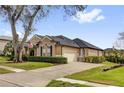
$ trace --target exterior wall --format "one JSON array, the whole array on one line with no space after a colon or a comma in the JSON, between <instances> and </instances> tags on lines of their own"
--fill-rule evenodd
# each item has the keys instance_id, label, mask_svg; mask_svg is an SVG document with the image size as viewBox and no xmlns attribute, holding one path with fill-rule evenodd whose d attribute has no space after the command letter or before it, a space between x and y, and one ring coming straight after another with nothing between
<instances>
[{"instance_id":1,"label":"exterior wall","mask_svg":"<svg viewBox=\"0 0 124 93\"><path fill-rule=\"evenodd\" d=\"M58 45L56 45L55 48L55 55L58 56L62 56L62 46Z\"/></svg>"},{"instance_id":2,"label":"exterior wall","mask_svg":"<svg viewBox=\"0 0 124 93\"><path fill-rule=\"evenodd\" d=\"M41 47L40 45L37 49L37 53L36 56L41 56Z\"/></svg>"},{"instance_id":3,"label":"exterior wall","mask_svg":"<svg viewBox=\"0 0 124 93\"><path fill-rule=\"evenodd\" d=\"M4 40L0 40L0 55L3 51L5 46L9 41Z\"/></svg>"},{"instance_id":4,"label":"exterior wall","mask_svg":"<svg viewBox=\"0 0 124 93\"><path fill-rule=\"evenodd\" d=\"M103 56L103 54L104 56L103 51L99 51L99 56Z\"/></svg>"},{"instance_id":5,"label":"exterior wall","mask_svg":"<svg viewBox=\"0 0 124 93\"><path fill-rule=\"evenodd\" d=\"M88 53L88 48L84 48L84 57L89 56Z\"/></svg>"},{"instance_id":6,"label":"exterior wall","mask_svg":"<svg viewBox=\"0 0 124 93\"><path fill-rule=\"evenodd\" d=\"M92 49L88 48L83 49L85 50L85 56L103 56L103 51L99 50Z\"/></svg>"},{"instance_id":7,"label":"exterior wall","mask_svg":"<svg viewBox=\"0 0 124 93\"><path fill-rule=\"evenodd\" d=\"M62 48L62 55L64 51L65 52L72 52L72 53L76 52L78 55L79 57L80 51L80 50L81 49L72 47L64 46Z\"/></svg>"},{"instance_id":8,"label":"exterior wall","mask_svg":"<svg viewBox=\"0 0 124 93\"><path fill-rule=\"evenodd\" d=\"M98 55L98 50L90 49L88 49L88 56L98 56L99 54Z\"/></svg>"}]
</instances>

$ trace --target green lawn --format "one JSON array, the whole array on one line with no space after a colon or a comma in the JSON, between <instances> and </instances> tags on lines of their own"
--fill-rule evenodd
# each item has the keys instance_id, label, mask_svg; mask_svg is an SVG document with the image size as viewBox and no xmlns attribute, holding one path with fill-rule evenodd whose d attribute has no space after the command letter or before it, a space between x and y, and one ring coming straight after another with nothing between
<instances>
[{"instance_id":1,"label":"green lawn","mask_svg":"<svg viewBox=\"0 0 124 93\"><path fill-rule=\"evenodd\" d=\"M1 63L5 62L9 60L9 57L1 56L0 57L0 63Z\"/></svg>"},{"instance_id":2,"label":"green lawn","mask_svg":"<svg viewBox=\"0 0 124 93\"><path fill-rule=\"evenodd\" d=\"M12 67L17 68L18 68L26 70L30 70L35 69L47 67L54 66L53 64L44 62L25 62L23 63L5 63L1 65Z\"/></svg>"},{"instance_id":3,"label":"green lawn","mask_svg":"<svg viewBox=\"0 0 124 93\"><path fill-rule=\"evenodd\" d=\"M18 68L26 70L30 70L35 69L46 67L54 66L54 64L45 62L29 62L17 63L13 63L10 61L8 61L9 57L0 56L0 65L8 66L11 67Z\"/></svg>"},{"instance_id":4,"label":"green lawn","mask_svg":"<svg viewBox=\"0 0 124 93\"><path fill-rule=\"evenodd\" d=\"M0 74L12 73L13 71L8 70L0 68Z\"/></svg>"},{"instance_id":5,"label":"green lawn","mask_svg":"<svg viewBox=\"0 0 124 93\"><path fill-rule=\"evenodd\" d=\"M47 86L48 87L89 87L89 86L75 83L72 84L72 83L60 81L56 80L52 80Z\"/></svg>"},{"instance_id":6,"label":"green lawn","mask_svg":"<svg viewBox=\"0 0 124 93\"><path fill-rule=\"evenodd\" d=\"M106 62L102 63L104 64L104 66L95 68L88 70L77 73L67 76L66 77L66 78L70 78L80 80L84 80L92 82L102 83L107 84L118 86L124 86L124 67L117 68L112 70L106 71L108 72L103 72L102 69L113 65L117 65L114 63Z\"/></svg>"}]
</instances>

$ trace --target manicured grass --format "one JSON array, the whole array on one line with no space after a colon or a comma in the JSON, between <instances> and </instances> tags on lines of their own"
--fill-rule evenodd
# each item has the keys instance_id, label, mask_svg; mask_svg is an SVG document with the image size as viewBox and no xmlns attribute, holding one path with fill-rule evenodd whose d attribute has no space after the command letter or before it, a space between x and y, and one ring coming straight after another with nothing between
<instances>
[{"instance_id":1,"label":"manicured grass","mask_svg":"<svg viewBox=\"0 0 124 93\"><path fill-rule=\"evenodd\" d=\"M54 64L43 62L24 62L22 63L5 63L1 65L12 67L17 68L18 68L26 70L30 70L35 69L47 67L54 66Z\"/></svg>"},{"instance_id":2,"label":"manicured grass","mask_svg":"<svg viewBox=\"0 0 124 93\"><path fill-rule=\"evenodd\" d=\"M12 71L0 68L0 74L4 74L14 72Z\"/></svg>"},{"instance_id":3,"label":"manicured grass","mask_svg":"<svg viewBox=\"0 0 124 93\"><path fill-rule=\"evenodd\" d=\"M92 82L102 83L107 84L118 86L124 86L124 67L122 67L111 70L104 72L102 70L103 68L111 66L116 65L115 63L106 62L102 63L104 64L104 66L95 68L88 70L77 73L67 76L66 77L66 78L70 78L80 80L84 80Z\"/></svg>"},{"instance_id":4,"label":"manicured grass","mask_svg":"<svg viewBox=\"0 0 124 93\"><path fill-rule=\"evenodd\" d=\"M12 61L8 61L9 57L1 56L0 57L0 65L8 66L11 67L18 68L26 70L30 70L35 69L47 67L54 66L54 64L45 62L30 62L16 63L12 63Z\"/></svg>"},{"instance_id":5,"label":"manicured grass","mask_svg":"<svg viewBox=\"0 0 124 93\"><path fill-rule=\"evenodd\" d=\"M9 57L4 56L0 56L0 63L5 62L9 60Z\"/></svg>"},{"instance_id":6,"label":"manicured grass","mask_svg":"<svg viewBox=\"0 0 124 93\"><path fill-rule=\"evenodd\" d=\"M47 86L48 87L90 87L86 85L83 85L75 83L71 84L73 83L66 82L54 80L50 82Z\"/></svg>"}]
</instances>

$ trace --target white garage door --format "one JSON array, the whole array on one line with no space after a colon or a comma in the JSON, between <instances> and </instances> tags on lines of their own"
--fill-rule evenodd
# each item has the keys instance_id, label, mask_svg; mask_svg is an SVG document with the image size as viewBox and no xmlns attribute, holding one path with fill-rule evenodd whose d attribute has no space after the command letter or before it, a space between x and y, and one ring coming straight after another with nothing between
<instances>
[{"instance_id":1,"label":"white garage door","mask_svg":"<svg viewBox=\"0 0 124 93\"><path fill-rule=\"evenodd\" d=\"M70 48L63 48L63 57L67 57L68 61L68 62L72 62L77 61L77 57L78 55L77 50Z\"/></svg>"},{"instance_id":2,"label":"white garage door","mask_svg":"<svg viewBox=\"0 0 124 93\"><path fill-rule=\"evenodd\" d=\"M76 61L76 57L77 58L75 54L73 53L64 53L63 56L66 57L67 57L69 63L70 62Z\"/></svg>"}]
</instances>

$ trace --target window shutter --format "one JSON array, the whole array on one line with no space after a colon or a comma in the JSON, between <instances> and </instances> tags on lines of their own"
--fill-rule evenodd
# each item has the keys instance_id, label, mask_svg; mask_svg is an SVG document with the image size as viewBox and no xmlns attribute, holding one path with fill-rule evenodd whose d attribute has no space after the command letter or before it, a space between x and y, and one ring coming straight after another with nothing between
<instances>
[{"instance_id":1,"label":"window shutter","mask_svg":"<svg viewBox=\"0 0 124 93\"><path fill-rule=\"evenodd\" d=\"M52 57L52 46L50 46L50 54Z\"/></svg>"}]
</instances>

